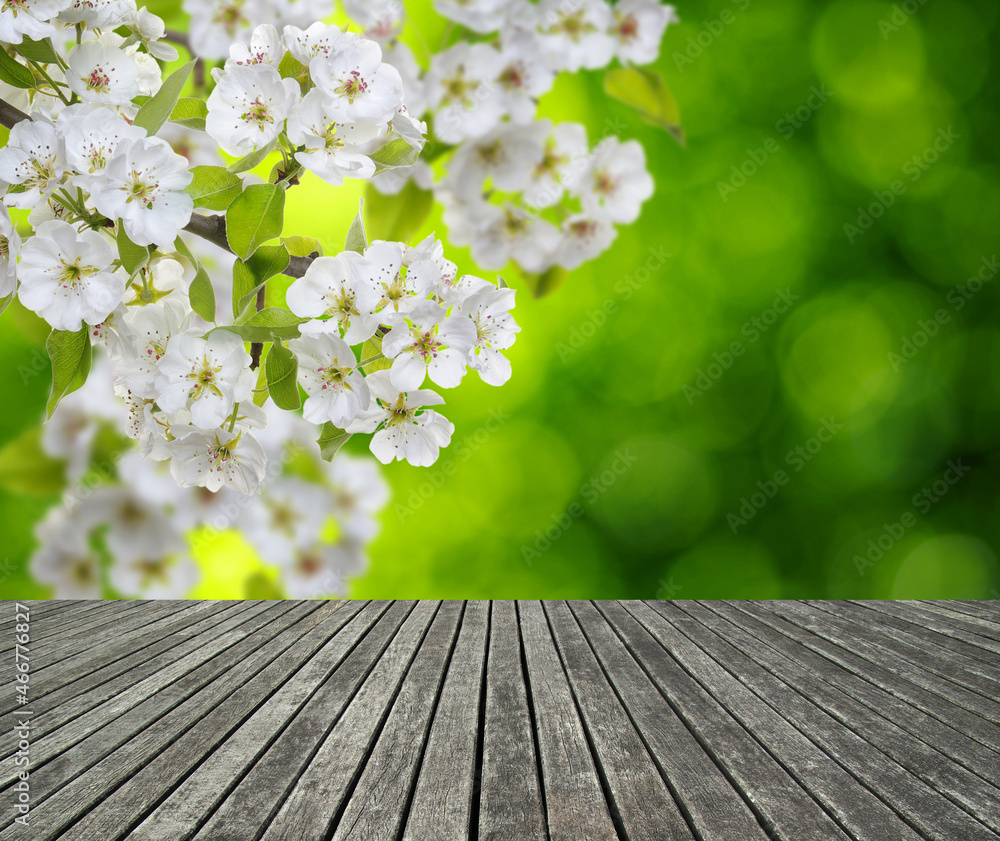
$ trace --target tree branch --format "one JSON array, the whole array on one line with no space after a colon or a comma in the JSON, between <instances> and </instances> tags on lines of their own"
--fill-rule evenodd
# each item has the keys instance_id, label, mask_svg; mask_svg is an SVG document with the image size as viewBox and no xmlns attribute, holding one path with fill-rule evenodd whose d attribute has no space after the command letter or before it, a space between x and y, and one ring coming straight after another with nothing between
<instances>
[{"instance_id":1,"label":"tree branch","mask_svg":"<svg viewBox=\"0 0 1000 841\"><path fill-rule=\"evenodd\" d=\"M226 219L221 215L205 216L193 213L191 219L185 230L207 240L231 253L226 234ZM22 121L31 119L28 115L0 98L0 124L10 128ZM283 274L292 277L302 277L315 258L311 256L303 257L291 256L289 265Z\"/></svg>"},{"instance_id":2,"label":"tree branch","mask_svg":"<svg viewBox=\"0 0 1000 841\"><path fill-rule=\"evenodd\" d=\"M0 124L10 129L19 122L30 119L28 115L4 101L0 99Z\"/></svg>"}]
</instances>

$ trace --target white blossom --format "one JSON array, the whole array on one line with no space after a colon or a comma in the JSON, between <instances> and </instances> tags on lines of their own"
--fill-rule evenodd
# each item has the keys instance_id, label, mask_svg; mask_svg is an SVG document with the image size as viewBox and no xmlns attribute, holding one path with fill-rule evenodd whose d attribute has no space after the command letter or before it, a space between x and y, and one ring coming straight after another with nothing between
<instances>
[{"instance_id":1,"label":"white blossom","mask_svg":"<svg viewBox=\"0 0 1000 841\"><path fill-rule=\"evenodd\" d=\"M117 369L117 375L125 388L137 398L151 400L159 396L154 382L158 374L158 363L165 353L170 337L188 330L194 314L178 300L169 298L161 302L144 306L131 307L126 315L126 321L135 338L137 349L136 355L124 357Z\"/></svg>"},{"instance_id":2,"label":"white blossom","mask_svg":"<svg viewBox=\"0 0 1000 841\"><path fill-rule=\"evenodd\" d=\"M169 443L171 458L171 473L181 486L202 486L211 491L216 491L223 487L228 487L245 495L252 495L258 491L266 470L266 456L263 449L250 432L244 429L231 432L225 429L209 430L193 430Z\"/></svg>"},{"instance_id":3,"label":"white blossom","mask_svg":"<svg viewBox=\"0 0 1000 841\"><path fill-rule=\"evenodd\" d=\"M66 162L63 143L52 123L42 119L18 122L10 131L7 145L0 150L0 180L24 189L20 192L8 191L3 200L9 207L32 208L49 198L66 172Z\"/></svg>"},{"instance_id":4,"label":"white blossom","mask_svg":"<svg viewBox=\"0 0 1000 841\"><path fill-rule=\"evenodd\" d=\"M231 415L235 403L250 399L256 377L250 367L251 360L240 337L226 330L217 330L204 339L190 333L179 333L170 338L164 354L157 364L159 374L155 383L158 404L165 412L175 412L185 408L190 411L192 424L202 429L210 429L220 426Z\"/></svg>"},{"instance_id":5,"label":"white blossom","mask_svg":"<svg viewBox=\"0 0 1000 841\"><path fill-rule=\"evenodd\" d=\"M172 245L183 227L189 223L193 208L193 199L184 191L193 178L185 159L175 153L166 142L156 137L122 141L105 171L105 179L90 184L92 200L99 211L109 218L122 220L129 238L139 245Z\"/></svg>"},{"instance_id":6,"label":"white blossom","mask_svg":"<svg viewBox=\"0 0 1000 841\"><path fill-rule=\"evenodd\" d=\"M405 460L415 466L429 467L437 460L440 448L450 443L455 426L433 410L425 410L425 406L440 405L445 401L438 394L429 390L417 390L404 392L391 384L389 371L377 371L366 377L373 399L371 408L360 418L350 424L346 431L353 433L374 433L370 445L371 452L385 465L396 459Z\"/></svg>"},{"instance_id":7,"label":"white blossom","mask_svg":"<svg viewBox=\"0 0 1000 841\"><path fill-rule=\"evenodd\" d=\"M21 237L11 219L10 214L5 205L0 204L0 301L15 293L17 280L17 261L21 251Z\"/></svg>"},{"instance_id":8,"label":"white blossom","mask_svg":"<svg viewBox=\"0 0 1000 841\"><path fill-rule=\"evenodd\" d=\"M665 5L657 0L620 0L612 8L613 22L610 33L616 41L616 55L621 61L639 65L648 64L656 60L664 31L670 23L675 23L679 20L673 5Z\"/></svg>"},{"instance_id":9,"label":"white blossom","mask_svg":"<svg viewBox=\"0 0 1000 841\"><path fill-rule=\"evenodd\" d=\"M276 139L284 128L285 121L299 96L299 85L294 79L282 79L275 67L269 64L235 65L221 75L215 88L208 99L208 115L206 121L206 131L228 154L238 157L244 156Z\"/></svg>"},{"instance_id":10,"label":"white blossom","mask_svg":"<svg viewBox=\"0 0 1000 841\"><path fill-rule=\"evenodd\" d=\"M69 0L5 0L0 6L0 42L7 44L21 44L24 36L37 41L57 34L53 21L69 4Z\"/></svg>"},{"instance_id":11,"label":"white blossom","mask_svg":"<svg viewBox=\"0 0 1000 841\"><path fill-rule=\"evenodd\" d=\"M349 544L339 545L325 545L317 543L311 550L300 553L293 561L282 568L282 579L290 597L300 599L335 595L344 596L347 591L346 579L348 575L357 573L364 569L365 560L359 549Z\"/></svg>"},{"instance_id":12,"label":"white blossom","mask_svg":"<svg viewBox=\"0 0 1000 841\"><path fill-rule=\"evenodd\" d=\"M293 565L299 554L313 548L318 541L333 504L332 498L324 488L298 478L278 477L264 485L252 504L246 507L240 519L241 530L258 554L269 563L284 567Z\"/></svg>"},{"instance_id":13,"label":"white blossom","mask_svg":"<svg viewBox=\"0 0 1000 841\"><path fill-rule=\"evenodd\" d=\"M615 50L615 41L608 32L611 25L611 6L602 0L541 0L537 7L537 30L545 53L554 67L574 71L584 68L596 68L605 66L610 62Z\"/></svg>"},{"instance_id":14,"label":"white blossom","mask_svg":"<svg viewBox=\"0 0 1000 841\"><path fill-rule=\"evenodd\" d=\"M349 33L344 33L329 54L316 56L309 63L310 76L318 88L331 98L326 108L341 122L353 122L360 121L384 125L389 121L402 101L402 81L397 69L381 61L382 53L378 44Z\"/></svg>"},{"instance_id":15,"label":"white blossom","mask_svg":"<svg viewBox=\"0 0 1000 841\"><path fill-rule=\"evenodd\" d=\"M376 138L382 132L378 124L361 122L338 123L337 110L328 96L318 89L312 89L302 100L293 111L288 121L288 136L291 143L306 147L295 154L296 161L334 187L343 184L344 178L370 178L375 173L375 164L365 152L363 145Z\"/></svg>"},{"instance_id":16,"label":"white blossom","mask_svg":"<svg viewBox=\"0 0 1000 841\"><path fill-rule=\"evenodd\" d=\"M459 384L466 370L469 353L476 342L476 331L472 321L458 316L446 317L445 309L430 301L424 301L416 306L390 330L383 340L383 354L394 361L390 370L392 385L402 391L417 389L421 386L426 376L442 388L454 388Z\"/></svg>"},{"instance_id":17,"label":"white blossom","mask_svg":"<svg viewBox=\"0 0 1000 841\"><path fill-rule=\"evenodd\" d=\"M300 317L315 318L330 316L341 328L344 340L350 345L365 341L375 333L378 323L374 313L380 299L380 292L372 280L375 268L357 252L344 252L332 257L319 257L311 263L304 276L292 283L286 294L286 301L292 312Z\"/></svg>"},{"instance_id":18,"label":"white blossom","mask_svg":"<svg viewBox=\"0 0 1000 841\"><path fill-rule=\"evenodd\" d=\"M89 192L91 185L105 177L105 170L123 140L137 140L145 137L145 130L133 125L111 108L82 104L77 104L68 107L60 114L56 126L64 140L66 157L69 164L78 174L72 177L73 183Z\"/></svg>"},{"instance_id":19,"label":"white blossom","mask_svg":"<svg viewBox=\"0 0 1000 841\"><path fill-rule=\"evenodd\" d=\"M471 44L460 42L443 53L433 56L427 79L429 104L435 111L434 132L439 140L448 143L458 143L465 139L481 136L492 129L502 117L504 104L495 80L503 68L503 60L499 51L488 44Z\"/></svg>"},{"instance_id":20,"label":"white blossom","mask_svg":"<svg viewBox=\"0 0 1000 841\"><path fill-rule=\"evenodd\" d=\"M277 68L284 54L284 45L281 36L276 27L271 24L261 24L254 29L251 36L249 45L236 41L230 48L230 57L226 60L224 69L227 73L237 66L264 64L273 66Z\"/></svg>"},{"instance_id":21,"label":"white blossom","mask_svg":"<svg viewBox=\"0 0 1000 841\"><path fill-rule=\"evenodd\" d=\"M653 181L646 168L644 149L635 139L623 143L614 137L609 137L597 146L586 169L577 176L572 177L572 187L580 196L584 209L596 217L619 223L632 223L637 219L642 203L652 196L654 188Z\"/></svg>"},{"instance_id":22,"label":"white blossom","mask_svg":"<svg viewBox=\"0 0 1000 841\"><path fill-rule=\"evenodd\" d=\"M19 270L20 286L19 297L23 305L40 315L54 330L79 331L83 322L95 325L105 320L121 303L125 288L124 272L110 270L117 253L100 233L88 230L78 232L70 223L54 220L40 225L23 246Z\"/></svg>"},{"instance_id":23,"label":"white blossom","mask_svg":"<svg viewBox=\"0 0 1000 841\"><path fill-rule=\"evenodd\" d=\"M308 66L312 59L320 56L324 57L329 56L334 49L343 32L339 27L317 21L304 30L296 26L289 25L284 28L283 35L284 44L293 57L304 65Z\"/></svg>"},{"instance_id":24,"label":"white blossom","mask_svg":"<svg viewBox=\"0 0 1000 841\"><path fill-rule=\"evenodd\" d=\"M126 51L103 39L86 41L76 46L70 51L68 60L67 83L70 89L85 102L112 105L128 105L135 96L140 95L139 68L135 58Z\"/></svg>"},{"instance_id":25,"label":"white blossom","mask_svg":"<svg viewBox=\"0 0 1000 841\"><path fill-rule=\"evenodd\" d=\"M336 322L311 321L300 326L301 338L289 341L289 349L298 357L298 381L309 395L303 407L303 415L308 422L319 424L330 422L342 428L370 406L369 389L358 367L358 360L348 344L339 337L339 329Z\"/></svg>"},{"instance_id":26,"label":"white blossom","mask_svg":"<svg viewBox=\"0 0 1000 841\"><path fill-rule=\"evenodd\" d=\"M476 335L474 349L469 355L471 367L478 371L482 380L490 385L499 386L507 382L511 375L511 364L500 352L511 347L520 329L510 314L515 304L515 290L507 288L499 289L491 285L487 285L465 299L459 310L459 316L468 318L474 327Z\"/></svg>"}]
</instances>

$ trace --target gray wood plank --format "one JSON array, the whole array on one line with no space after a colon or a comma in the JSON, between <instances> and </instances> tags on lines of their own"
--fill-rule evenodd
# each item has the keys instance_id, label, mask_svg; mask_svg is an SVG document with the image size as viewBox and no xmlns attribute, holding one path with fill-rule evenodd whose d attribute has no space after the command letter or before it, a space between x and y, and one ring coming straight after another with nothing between
<instances>
[{"instance_id":1,"label":"gray wood plank","mask_svg":"<svg viewBox=\"0 0 1000 841\"><path fill-rule=\"evenodd\" d=\"M639 666L606 620L591 603L570 603L571 608L604 669L608 682L625 708L669 788L696 834L726 841L750 841L767 839L767 833L739 794L730 784Z\"/></svg>"},{"instance_id":2,"label":"gray wood plank","mask_svg":"<svg viewBox=\"0 0 1000 841\"><path fill-rule=\"evenodd\" d=\"M963 642L890 615L870 610L857 604L837 602L833 603L814 603L814 607L851 624L862 625L870 635L871 641L908 661L990 698L1000 695L1000 672L969 653L975 648Z\"/></svg>"},{"instance_id":3,"label":"gray wood plank","mask_svg":"<svg viewBox=\"0 0 1000 841\"><path fill-rule=\"evenodd\" d=\"M772 610L818 635L844 645L870 663L878 665L939 695L953 705L957 705L995 724L1000 721L1000 703L985 697L954 682L902 659L893 652L870 641L870 630L866 627L853 626L839 621L805 604L792 602L772 602L766 606Z\"/></svg>"},{"instance_id":4,"label":"gray wood plank","mask_svg":"<svg viewBox=\"0 0 1000 841\"><path fill-rule=\"evenodd\" d=\"M669 650L679 663L755 735L799 783L812 793L856 841L883 841L887 839L914 841L922 837L889 807L835 762L810 739L747 688L742 679L737 679L685 635L677 625L683 621L678 609L657 603L634 605L630 603L626 606Z\"/></svg>"},{"instance_id":5,"label":"gray wood plank","mask_svg":"<svg viewBox=\"0 0 1000 841\"><path fill-rule=\"evenodd\" d=\"M209 815L205 815L193 837L223 841L258 838L295 785L361 685L375 668L414 606L413 602L396 602L385 611L335 672L300 709L275 741L259 756L246 774Z\"/></svg>"},{"instance_id":6,"label":"gray wood plank","mask_svg":"<svg viewBox=\"0 0 1000 841\"><path fill-rule=\"evenodd\" d=\"M949 703L946 699L920 685L858 655L850 644L842 645L817 634L781 616L772 603L740 602L740 609L787 634L808 648L833 661L858 677L912 705L942 722L960 729L977 742L995 751L1000 751L1000 734L995 726L973 713Z\"/></svg>"},{"instance_id":7,"label":"gray wood plank","mask_svg":"<svg viewBox=\"0 0 1000 841\"><path fill-rule=\"evenodd\" d=\"M204 614L185 617L170 634L140 650L105 665L33 700L31 706L36 718L35 738L40 738L75 717L82 714L179 658L198 645L213 638L230 627L231 617L238 617L246 607L218 604ZM0 716L0 732L6 736L12 728L16 712ZM5 738L0 744L8 748ZM0 750L4 758L10 754Z\"/></svg>"},{"instance_id":8,"label":"gray wood plank","mask_svg":"<svg viewBox=\"0 0 1000 841\"><path fill-rule=\"evenodd\" d=\"M441 687L457 638L464 604L449 600L441 606L408 671L374 747L335 827L332 841L367 841L378 838L393 839L398 838L404 823L431 722L438 700Z\"/></svg>"},{"instance_id":9,"label":"gray wood plank","mask_svg":"<svg viewBox=\"0 0 1000 841\"><path fill-rule=\"evenodd\" d=\"M534 703L537 738L542 770L550 841L577 841L584 838L594 841L617 841L618 838L575 703L543 610L539 601L517 603L529 684Z\"/></svg>"},{"instance_id":10,"label":"gray wood plank","mask_svg":"<svg viewBox=\"0 0 1000 841\"><path fill-rule=\"evenodd\" d=\"M1000 628L1000 600L992 599L993 600L970 601L942 600L937 604L952 611L963 615L985 620Z\"/></svg>"},{"instance_id":11,"label":"gray wood plank","mask_svg":"<svg viewBox=\"0 0 1000 841\"><path fill-rule=\"evenodd\" d=\"M629 841L690 841L695 838L630 719L609 686L598 661L568 606L563 602L545 603L545 609L589 739L615 819Z\"/></svg>"},{"instance_id":12,"label":"gray wood plank","mask_svg":"<svg viewBox=\"0 0 1000 841\"><path fill-rule=\"evenodd\" d=\"M875 713L750 634L748 630L708 610L706 605L684 602L677 605L702 627L697 636L717 635L709 642L719 659L727 656L729 670L739 674L753 690L822 746L838 762L900 811L909 815L919 830L929 837L948 838L989 839L1000 826L1000 791L982 778L951 761L945 755L912 736L885 717ZM728 657L729 649L740 652L746 659ZM827 717L836 721L841 727L834 726Z\"/></svg>"},{"instance_id":13,"label":"gray wood plank","mask_svg":"<svg viewBox=\"0 0 1000 841\"><path fill-rule=\"evenodd\" d=\"M537 772L538 765L521 656L521 644L514 602L497 600L493 605L487 668L486 708L484 731L482 778L478 838L484 841L532 841L547 838L541 784Z\"/></svg>"},{"instance_id":14,"label":"gray wood plank","mask_svg":"<svg viewBox=\"0 0 1000 841\"><path fill-rule=\"evenodd\" d=\"M300 841L304 838L325 838L335 817L358 776L361 768L381 730L403 678L414 659L439 607L439 603L421 602L416 606L341 717L297 780L289 794L261 837L262 841Z\"/></svg>"},{"instance_id":15,"label":"gray wood plank","mask_svg":"<svg viewBox=\"0 0 1000 841\"><path fill-rule=\"evenodd\" d=\"M992 617L983 614L975 615L956 610L950 605L938 601L916 600L903 600L896 603L907 608L913 607L925 613L933 614L957 629L985 637L995 642L1000 641L1000 627L997 623L996 616Z\"/></svg>"},{"instance_id":16,"label":"gray wood plank","mask_svg":"<svg viewBox=\"0 0 1000 841\"><path fill-rule=\"evenodd\" d=\"M279 655L309 626L299 624L318 612L317 606L301 603L290 605L268 625L241 639L222 657L216 657L116 720L112 719L85 740L32 773L32 811L39 841L58 838L72 822L113 791L123 780L143 766L149 758L184 732L215 706ZM19 837L20 826L8 826L0 835L0 839ZM198 692L209 685L210 691Z\"/></svg>"},{"instance_id":17,"label":"gray wood plank","mask_svg":"<svg viewBox=\"0 0 1000 841\"><path fill-rule=\"evenodd\" d=\"M182 841L191 837L205 819L232 788L241 780L296 716L332 676L388 607L387 603L352 603L344 604L333 619L336 632L300 670L231 735L198 764L129 834L130 841ZM175 762L171 756L169 773L176 776Z\"/></svg>"},{"instance_id":18,"label":"gray wood plank","mask_svg":"<svg viewBox=\"0 0 1000 841\"><path fill-rule=\"evenodd\" d=\"M171 792L180 780L188 776L207 754L245 728L256 730L255 735L262 735L254 724L269 713L288 714L287 697L315 689L317 658L319 651L328 651L330 643L361 606L353 605L340 610L340 604L327 602L292 626L285 635L286 648L278 650L280 643L274 642L276 654L264 667L225 697L215 683L201 692L197 700L201 709L210 710L181 736L160 744L147 740L147 750L130 758L133 773L112 793L73 825L69 833L74 841L113 841L137 837L131 830ZM260 746L242 741L250 756ZM108 758L122 765L121 750ZM94 776L92 772L86 776L91 785Z\"/></svg>"},{"instance_id":19,"label":"gray wood plank","mask_svg":"<svg viewBox=\"0 0 1000 841\"><path fill-rule=\"evenodd\" d=\"M474 784L478 768L477 748L485 673L490 607L489 602L477 601L467 605L441 697L434 717L403 836L404 841L462 841L470 837Z\"/></svg>"},{"instance_id":20,"label":"gray wood plank","mask_svg":"<svg viewBox=\"0 0 1000 841\"><path fill-rule=\"evenodd\" d=\"M226 669L226 651L245 645L249 632L267 635L269 626L280 622L283 614L296 609L295 605L273 606L270 611L262 604L259 613L238 629L232 630L196 650L193 654L130 687L125 691L88 712L69 721L34 745L32 761L37 779L32 788L33 801L39 802L45 794L66 783L144 727L145 723L177 704L204 680ZM3 790L14 783L16 776L13 768L4 768Z\"/></svg>"},{"instance_id":21,"label":"gray wood plank","mask_svg":"<svg viewBox=\"0 0 1000 841\"><path fill-rule=\"evenodd\" d=\"M904 729L913 736L936 748L952 760L988 780L995 774L995 769L1000 766L1000 754L972 739L963 731L930 715L872 683L858 676L834 660L824 657L780 630L779 620L772 625L744 610L744 603L713 602L707 605L713 611L737 623L758 639L810 670L814 674Z\"/></svg>"},{"instance_id":22,"label":"gray wood plank","mask_svg":"<svg viewBox=\"0 0 1000 841\"><path fill-rule=\"evenodd\" d=\"M674 658L641 623L618 602L598 602L598 607L668 702L734 787L745 795L748 804L774 839L782 841L846 841L849 837L823 808L714 696L684 670ZM650 611L647 619L653 626L665 620Z\"/></svg>"},{"instance_id":23,"label":"gray wood plank","mask_svg":"<svg viewBox=\"0 0 1000 841\"><path fill-rule=\"evenodd\" d=\"M985 628L972 619L966 622L955 617L945 615L922 603L877 602L870 605L872 610L897 616L911 622L919 622L923 627L953 638L962 640L979 649L995 663L1000 656L1000 641L995 639L987 624Z\"/></svg>"}]
</instances>

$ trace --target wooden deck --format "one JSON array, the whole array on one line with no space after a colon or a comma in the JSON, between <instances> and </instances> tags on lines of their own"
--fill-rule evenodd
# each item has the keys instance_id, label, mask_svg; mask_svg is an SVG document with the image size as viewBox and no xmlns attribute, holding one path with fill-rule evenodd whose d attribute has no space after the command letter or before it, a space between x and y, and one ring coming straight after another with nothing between
<instances>
[{"instance_id":1,"label":"wooden deck","mask_svg":"<svg viewBox=\"0 0 1000 841\"><path fill-rule=\"evenodd\" d=\"M7 686L0 705L3 761L0 839L286 841L612 841L766 841L996 841L1000 836L1000 608L998 602L284 602L31 602L30 680L26 705L14 694L14 605L8 602L0 635ZM30 829L16 823L18 735L25 714L30 718Z\"/></svg>"}]
</instances>

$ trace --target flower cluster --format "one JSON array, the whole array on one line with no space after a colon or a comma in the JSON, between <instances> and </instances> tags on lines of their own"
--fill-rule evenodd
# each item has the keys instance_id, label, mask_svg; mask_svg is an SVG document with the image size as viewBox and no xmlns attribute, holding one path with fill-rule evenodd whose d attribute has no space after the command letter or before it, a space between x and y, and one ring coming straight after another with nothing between
<instances>
[{"instance_id":1,"label":"flower cluster","mask_svg":"<svg viewBox=\"0 0 1000 841\"><path fill-rule=\"evenodd\" d=\"M191 556L192 549L209 549L221 533L236 529L276 573L275 584L291 597L300 598L346 594L346 577L362 572L367 565L366 547L379 531L376 516L388 500L388 489L373 461L342 454L333 464L316 457L311 425L300 417L268 407L273 420L259 440L268 457L268 470L260 494L248 497L228 488L212 494L203 488L179 487L164 466L145 459L135 449L115 449L112 457L102 453L98 440L112 438L121 445L128 421L127 414L111 392L107 357L94 360L102 375L91 377L85 386L63 401L46 427L41 446L48 456L66 460L70 489L36 529L40 545L30 563L35 580L53 587L55 598L96 598L111 592L120 596L148 598L180 598L198 585L201 572Z\"/></svg>"},{"instance_id":2,"label":"flower cluster","mask_svg":"<svg viewBox=\"0 0 1000 841\"><path fill-rule=\"evenodd\" d=\"M302 165L333 183L352 172L374 177L373 183L382 193L398 194L409 181L431 191L446 208L445 220L454 243L469 246L480 267L499 270L512 259L528 272L542 272L557 265L570 270L602 254L616 238L616 225L632 223L654 189L641 145L609 136L590 147L584 126L574 123L553 124L536 118L539 98L551 90L559 73L606 67L616 60L623 65L645 65L655 61L666 26L678 19L672 6L653 0L541 0L435 0L436 11L453 22L455 31L471 36L419 60L399 37L405 25L405 6L396 0L344 3L348 15L363 28L370 56L355 55L354 37L318 24L314 41L323 48L293 49L286 27L285 41L295 58L307 65L317 87L304 97L305 119L274 108L270 129L287 116L290 136L319 150L297 156ZM367 85L376 74L386 77L378 87L382 116L401 137L418 137L425 120L432 126L440 165L436 170L424 158L383 173L370 164L363 151L376 135L370 122L357 115L345 127L333 90L352 91L341 73L332 87L328 82L330 65L356 72ZM238 40L226 67L238 56L266 55L272 64L280 60L248 23L265 17L227 18L226 10L249 8L224 0L209 5L215 18L229 21L228 37ZM259 91L244 79L234 80L236 109L243 115ZM407 107L394 117L388 105L389 76ZM273 7L279 20L290 20L286 2ZM273 78L269 87L275 103L282 98ZM304 119L315 128L313 138L299 126ZM335 130L334 138L323 136L325 126ZM372 41L383 47L377 54Z\"/></svg>"},{"instance_id":3,"label":"flower cluster","mask_svg":"<svg viewBox=\"0 0 1000 841\"><path fill-rule=\"evenodd\" d=\"M305 30L286 25L282 34L268 23L253 29L249 45L234 43L224 67L213 72L217 84L208 100L207 132L228 155L245 156L277 142L284 135L296 149L293 156L298 165L337 187L347 178L371 178L377 171L371 153L384 144L390 133L397 135L417 153L422 149L426 126L410 118L403 103L402 81L396 68L383 62L378 43L321 23L315 23Z\"/></svg>"}]
</instances>

